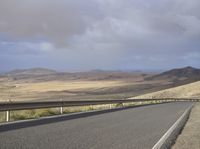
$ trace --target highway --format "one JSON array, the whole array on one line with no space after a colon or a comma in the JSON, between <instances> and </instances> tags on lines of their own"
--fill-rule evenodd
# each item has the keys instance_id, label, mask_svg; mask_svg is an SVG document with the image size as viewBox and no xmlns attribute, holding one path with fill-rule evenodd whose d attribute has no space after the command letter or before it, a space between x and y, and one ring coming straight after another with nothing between
<instances>
[{"instance_id":1,"label":"highway","mask_svg":"<svg viewBox=\"0 0 200 149\"><path fill-rule=\"evenodd\" d=\"M134 149L149 149L153 147L157 142L165 133L176 121L183 113L192 103L186 102L177 102L173 103L169 103L145 106L120 110L109 112L88 115L83 117L74 115L75 118L71 118L72 116L59 117L49 123L40 123L36 121L35 120L34 125L27 124L19 129L16 128L12 125L8 127L0 126L0 148L3 149ZM48 119L45 121L49 121ZM5 129L10 128L7 130Z\"/></svg>"}]
</instances>

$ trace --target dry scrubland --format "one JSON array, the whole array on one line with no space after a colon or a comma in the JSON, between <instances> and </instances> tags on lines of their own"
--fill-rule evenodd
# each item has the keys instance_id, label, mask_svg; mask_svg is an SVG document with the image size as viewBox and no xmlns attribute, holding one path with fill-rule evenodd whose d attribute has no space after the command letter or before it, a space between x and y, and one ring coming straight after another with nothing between
<instances>
[{"instance_id":1,"label":"dry scrubland","mask_svg":"<svg viewBox=\"0 0 200 149\"><path fill-rule=\"evenodd\" d=\"M112 80L65 80L61 81L57 80L47 81L33 82L11 81L0 81L0 102L10 100L15 101L48 100L58 100L62 99L67 100L84 100L107 99L121 99L133 96L139 95L150 92L160 90L167 87L168 85L165 80L153 81L146 81L140 76L133 78L127 78L129 79L124 78Z\"/></svg>"},{"instance_id":2,"label":"dry scrubland","mask_svg":"<svg viewBox=\"0 0 200 149\"><path fill-rule=\"evenodd\" d=\"M160 91L155 92L143 95L132 98L130 99L139 98L200 98L200 81L196 82L184 85L181 86L168 89L167 89Z\"/></svg>"},{"instance_id":3,"label":"dry scrubland","mask_svg":"<svg viewBox=\"0 0 200 149\"><path fill-rule=\"evenodd\" d=\"M10 99L19 101L22 100L31 100L45 98L51 98L51 94L60 94L60 98L63 96L73 96L77 94L76 92L80 92L96 90L99 89L126 85L126 83L118 81L65 81L67 82L61 81L48 81L50 82L46 82L26 83L20 83L13 85L15 86L9 85L3 87L5 88L1 88L0 96L0 100L2 101L6 99Z\"/></svg>"},{"instance_id":4,"label":"dry scrubland","mask_svg":"<svg viewBox=\"0 0 200 149\"><path fill-rule=\"evenodd\" d=\"M129 97L133 97L169 88L174 87L181 85L186 84L200 80L200 69L189 67L183 68L170 70L159 74L157 73L130 72L114 71L103 71L75 72L77 73L57 72L52 70L41 68L36 68L24 70L16 70L9 72L5 74L0 74L0 101L6 101L10 100L15 101L38 100L58 100L62 99L67 100L84 100L107 99L124 99ZM189 94L194 91L198 92L198 82L197 84L197 90L191 83L191 89L187 89L181 88L181 94L176 92L180 89L175 89L158 92L155 96L159 98L164 96L166 97L170 96L174 97L193 96ZM194 92L195 96L198 94ZM154 93L152 95L154 98Z\"/></svg>"}]
</instances>

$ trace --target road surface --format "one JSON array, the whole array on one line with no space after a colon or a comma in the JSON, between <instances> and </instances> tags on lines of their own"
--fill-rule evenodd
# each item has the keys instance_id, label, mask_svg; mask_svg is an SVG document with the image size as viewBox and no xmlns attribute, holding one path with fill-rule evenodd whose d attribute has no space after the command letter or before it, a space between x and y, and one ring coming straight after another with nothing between
<instances>
[{"instance_id":1,"label":"road surface","mask_svg":"<svg viewBox=\"0 0 200 149\"><path fill-rule=\"evenodd\" d=\"M178 102L174 103L169 103L145 106L120 110L113 112L109 112L102 114L93 115L85 117L65 120L63 121L59 121L59 118L54 122L35 125L19 129L16 129L10 126L10 130L6 131L4 127L0 126L0 148L3 149L134 149L149 149L153 147L156 143L164 134L175 122L192 103L186 102Z\"/></svg>"}]
</instances>

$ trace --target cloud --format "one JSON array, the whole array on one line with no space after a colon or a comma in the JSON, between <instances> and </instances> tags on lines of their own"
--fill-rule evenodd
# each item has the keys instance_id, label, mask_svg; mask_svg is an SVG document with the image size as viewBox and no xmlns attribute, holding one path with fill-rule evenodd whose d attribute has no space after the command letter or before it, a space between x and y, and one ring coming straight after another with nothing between
<instances>
[{"instance_id":1,"label":"cloud","mask_svg":"<svg viewBox=\"0 0 200 149\"><path fill-rule=\"evenodd\" d=\"M0 44L0 52L8 55L16 54L21 55L34 55L37 57L44 56L43 59L48 63L52 58L56 60L52 65L59 67L73 69L73 68L82 69L105 68L110 69L114 68L118 69L122 68L147 68L151 67L162 68L166 68L187 65L191 65L200 66L194 54L199 55L200 39L200 0L194 0L187 1L181 0L125 0L89 0L85 1L79 0L64 0L60 1L50 0L0 0L0 38L6 38L4 42L8 42L13 44ZM20 58L25 59L23 56Z\"/></svg>"},{"instance_id":2,"label":"cloud","mask_svg":"<svg viewBox=\"0 0 200 149\"><path fill-rule=\"evenodd\" d=\"M1 55L8 55L6 56L13 55L18 55L22 56L31 55L39 55L48 53L52 52L55 48L54 47L51 43L47 42L12 42L4 41L0 41L0 47Z\"/></svg>"},{"instance_id":3,"label":"cloud","mask_svg":"<svg viewBox=\"0 0 200 149\"><path fill-rule=\"evenodd\" d=\"M93 19L97 19L100 15L98 12L98 8L92 0L88 0L87 3L79 0L65 0L61 1L49 0L19 0L21 1L15 0L0 0L0 31L11 36L15 39L22 39L43 38L52 42L56 45L59 46L67 45L68 38L74 35L78 34L82 34L86 30L87 26Z\"/></svg>"}]
</instances>

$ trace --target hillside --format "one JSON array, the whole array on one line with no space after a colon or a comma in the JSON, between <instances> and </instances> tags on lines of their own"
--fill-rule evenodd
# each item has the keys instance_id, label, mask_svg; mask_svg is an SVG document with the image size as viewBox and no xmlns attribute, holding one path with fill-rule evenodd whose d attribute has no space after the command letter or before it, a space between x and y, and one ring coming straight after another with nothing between
<instances>
[{"instance_id":1,"label":"hillside","mask_svg":"<svg viewBox=\"0 0 200 149\"><path fill-rule=\"evenodd\" d=\"M200 69L195 68L191 67L183 67L185 68L174 69L167 71L157 75L155 75L151 77L147 77L146 80L173 80L175 82L184 84L193 82L200 80Z\"/></svg>"},{"instance_id":2,"label":"hillside","mask_svg":"<svg viewBox=\"0 0 200 149\"><path fill-rule=\"evenodd\" d=\"M131 98L129 99L140 98L200 98L200 81L192 83L185 85L183 85L181 86L168 89L167 89L160 91L155 92L143 95Z\"/></svg>"}]
</instances>

